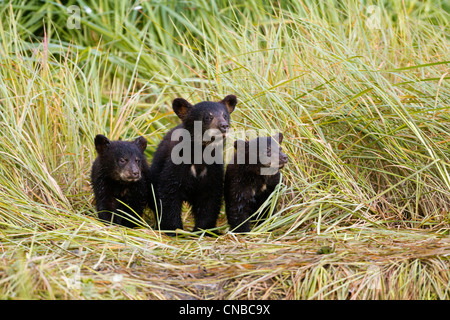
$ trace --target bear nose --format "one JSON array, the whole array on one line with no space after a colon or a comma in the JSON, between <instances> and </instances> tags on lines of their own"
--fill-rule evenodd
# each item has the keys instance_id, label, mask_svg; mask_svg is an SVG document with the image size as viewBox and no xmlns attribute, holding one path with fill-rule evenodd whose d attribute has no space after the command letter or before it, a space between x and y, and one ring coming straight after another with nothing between
<instances>
[{"instance_id":1,"label":"bear nose","mask_svg":"<svg viewBox=\"0 0 450 320\"><path fill-rule=\"evenodd\" d=\"M288 159L286 155L284 154L280 156L280 159L282 163L287 163Z\"/></svg>"},{"instance_id":2,"label":"bear nose","mask_svg":"<svg viewBox=\"0 0 450 320\"><path fill-rule=\"evenodd\" d=\"M225 133L229 128L229 124L225 123L221 123L219 126L220 131L223 133Z\"/></svg>"},{"instance_id":3,"label":"bear nose","mask_svg":"<svg viewBox=\"0 0 450 320\"><path fill-rule=\"evenodd\" d=\"M139 171L135 170L136 171L132 171L132 177L134 178L138 178L140 174Z\"/></svg>"}]
</instances>

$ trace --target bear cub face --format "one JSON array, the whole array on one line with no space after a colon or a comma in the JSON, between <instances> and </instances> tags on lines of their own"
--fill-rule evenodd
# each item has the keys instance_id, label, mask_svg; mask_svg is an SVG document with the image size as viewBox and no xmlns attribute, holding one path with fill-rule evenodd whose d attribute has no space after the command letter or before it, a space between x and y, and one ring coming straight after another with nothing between
<instances>
[{"instance_id":1,"label":"bear cub face","mask_svg":"<svg viewBox=\"0 0 450 320\"><path fill-rule=\"evenodd\" d=\"M230 115L234 110L237 103L237 99L235 95L229 95L219 102L206 101L191 105L189 102L182 98L175 99L172 104L173 110L182 121L183 127L193 134L194 132L195 125L201 125L201 131L195 133L201 133L202 137L193 137L196 139L202 139L207 132L211 136L220 136L225 137L230 127Z\"/></svg>"},{"instance_id":2,"label":"bear cub face","mask_svg":"<svg viewBox=\"0 0 450 320\"><path fill-rule=\"evenodd\" d=\"M282 143L283 137L283 133L279 133L272 136L264 137L260 137L247 141L239 140L235 140L234 147L236 149L235 158L235 164L240 164L247 165L249 170L265 175L270 174L274 174L286 164L288 159L287 155L282 152L280 144ZM261 169L268 169L265 171Z\"/></svg>"},{"instance_id":3,"label":"bear cub face","mask_svg":"<svg viewBox=\"0 0 450 320\"><path fill-rule=\"evenodd\" d=\"M95 138L95 147L97 151L99 160L102 162L103 167L103 171L109 175L109 178L122 183L129 183L138 181L142 178L143 166L146 162L144 154L147 144L147 140L143 137L139 137L133 141L111 141L103 135L97 135Z\"/></svg>"}]
</instances>

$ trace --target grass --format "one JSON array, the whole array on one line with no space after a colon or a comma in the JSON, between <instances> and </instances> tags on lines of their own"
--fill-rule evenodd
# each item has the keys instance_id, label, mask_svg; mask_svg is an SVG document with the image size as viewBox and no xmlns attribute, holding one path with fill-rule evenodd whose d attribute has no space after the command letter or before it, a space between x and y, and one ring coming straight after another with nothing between
<instances>
[{"instance_id":1,"label":"grass","mask_svg":"<svg viewBox=\"0 0 450 320\"><path fill-rule=\"evenodd\" d=\"M13 1L0 3L0 192L0 298L10 299L449 299L450 209L449 27L448 3L437 1L366 1L283 1L280 5L262 1L121 2L120 1L69 1L65 6L58 1ZM95 157L93 137L100 132L112 139L131 139L143 134L149 141L147 153L149 160L164 133L178 122L170 107L173 98L180 96L194 102L236 94L240 100L232 118L234 130L278 130L284 132L283 151L290 157L277 196L281 204L278 212L248 235L230 235L223 212L218 223L222 236L214 237L190 233L193 219L185 208L186 230L173 239L148 227L130 230L97 222L89 180L90 167ZM79 5L80 29L67 27L69 5Z\"/></svg>"}]
</instances>

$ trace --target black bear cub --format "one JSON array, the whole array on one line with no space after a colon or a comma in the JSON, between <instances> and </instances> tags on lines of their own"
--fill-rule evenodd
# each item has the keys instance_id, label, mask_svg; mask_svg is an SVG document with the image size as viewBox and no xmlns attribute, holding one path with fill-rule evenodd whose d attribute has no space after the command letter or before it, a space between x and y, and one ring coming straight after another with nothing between
<instances>
[{"instance_id":1,"label":"black bear cub","mask_svg":"<svg viewBox=\"0 0 450 320\"><path fill-rule=\"evenodd\" d=\"M144 152L147 145L147 140L143 137L139 137L133 141L111 141L103 135L97 135L95 138L95 147L98 155L93 164L91 174L91 180L93 187L98 215L100 220L128 227L137 227L146 204L147 195L149 167Z\"/></svg>"},{"instance_id":2,"label":"black bear cub","mask_svg":"<svg viewBox=\"0 0 450 320\"><path fill-rule=\"evenodd\" d=\"M280 133L272 137L260 137L247 141L239 140L235 141L234 146L236 150L232 161L227 166L225 177L224 192L227 219L230 226L230 231L235 232L250 232L251 223L264 221L267 217L270 209L270 205L263 208L258 218L252 216L261 206L267 199L280 181L280 174L279 170L287 163L287 157L281 150L280 145L284 136Z\"/></svg>"},{"instance_id":3,"label":"black bear cub","mask_svg":"<svg viewBox=\"0 0 450 320\"><path fill-rule=\"evenodd\" d=\"M237 102L236 96L229 95L219 102L206 101L193 105L184 99L178 98L173 101L172 107L182 123L168 132L160 143L154 155L151 168L156 197L156 211L160 229L168 231L183 228L181 213L183 202L187 202L191 205L195 221L194 231L215 228L222 202L223 190L223 143L230 124L230 115L233 111Z\"/></svg>"}]
</instances>

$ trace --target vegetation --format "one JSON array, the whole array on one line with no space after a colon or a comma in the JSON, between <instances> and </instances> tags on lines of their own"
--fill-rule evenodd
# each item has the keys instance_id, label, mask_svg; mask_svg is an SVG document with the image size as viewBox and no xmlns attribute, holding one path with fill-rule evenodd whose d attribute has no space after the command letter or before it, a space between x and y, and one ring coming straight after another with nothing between
<instances>
[{"instance_id":1,"label":"vegetation","mask_svg":"<svg viewBox=\"0 0 450 320\"><path fill-rule=\"evenodd\" d=\"M450 299L450 164L449 5L444 1L261 1L167 1L161 0L139 1L36 1L13 0L0 2L0 298L7 299ZM97 220L89 180L90 167L95 157L93 139L99 132L113 139L131 139L143 134L150 142L147 149L149 161L163 134L177 122L170 103L177 96L195 102L220 99L234 93L240 99L231 124L237 130L277 130L284 132L283 150L290 158L284 170L283 184L274 196L280 199L280 211L248 235L229 234L224 212L218 224L221 235L217 237L181 231L175 238L153 230L151 214L146 217L149 226L133 229L104 225ZM185 208L186 230L191 230L193 220Z\"/></svg>"}]
</instances>

